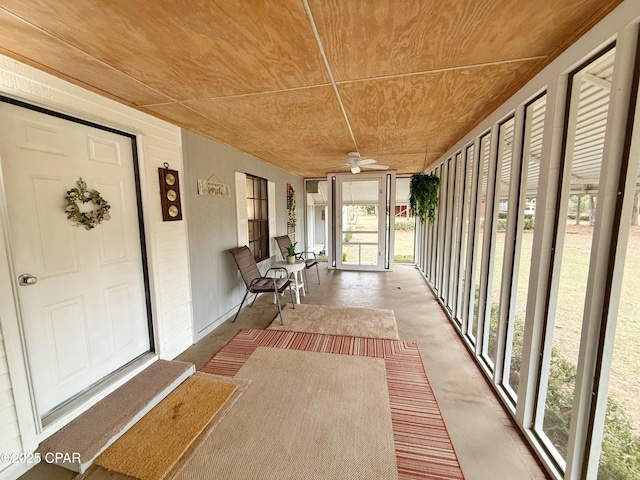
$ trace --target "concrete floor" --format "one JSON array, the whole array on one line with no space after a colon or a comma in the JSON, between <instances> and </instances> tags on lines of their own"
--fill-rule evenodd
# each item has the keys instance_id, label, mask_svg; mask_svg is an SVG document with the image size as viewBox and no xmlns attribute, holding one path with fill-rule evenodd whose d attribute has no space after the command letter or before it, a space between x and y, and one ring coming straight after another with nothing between
<instances>
[{"instance_id":1,"label":"concrete floor","mask_svg":"<svg viewBox=\"0 0 640 480\"><path fill-rule=\"evenodd\" d=\"M428 377L434 390L466 480L495 480L550 479L538 464L516 427L497 399L418 270L412 266L396 266L395 272L352 272L328 270L321 264L320 273L322 285L318 286L315 271L309 271L310 293L302 299L302 303L394 309L400 339L418 343ZM244 308L235 323L225 322L213 332L176 358L194 363L198 370L242 328L266 328L277 313L269 295L262 295L251 308ZM68 472L40 464L22 477L23 480L49 479L62 480L73 478Z\"/></svg>"},{"instance_id":2,"label":"concrete floor","mask_svg":"<svg viewBox=\"0 0 640 480\"><path fill-rule=\"evenodd\" d=\"M497 480L545 479L550 478L538 463L510 417L505 411L480 370L475 363L420 273L414 266L397 265L394 272L355 272L327 270L326 265L320 265L321 286L317 285L315 270L308 271L310 292L302 299L302 303L371 308L386 308L394 310L400 339L418 343L427 374L435 393L464 473L467 480ZM262 295L251 308L244 308L235 323L227 322L179 356L178 360L193 362L198 370L242 328L266 328L274 317L276 309L268 295Z\"/></svg>"}]
</instances>

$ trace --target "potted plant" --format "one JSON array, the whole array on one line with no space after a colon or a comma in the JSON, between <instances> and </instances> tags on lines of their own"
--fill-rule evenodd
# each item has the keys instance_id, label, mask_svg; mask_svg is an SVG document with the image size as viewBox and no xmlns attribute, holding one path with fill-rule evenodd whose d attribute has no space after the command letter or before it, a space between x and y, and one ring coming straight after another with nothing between
<instances>
[{"instance_id":1,"label":"potted plant","mask_svg":"<svg viewBox=\"0 0 640 480\"><path fill-rule=\"evenodd\" d=\"M287 262L291 264L295 263L296 261L296 256L295 247L297 244L297 242L288 246L288 253Z\"/></svg>"},{"instance_id":2,"label":"potted plant","mask_svg":"<svg viewBox=\"0 0 640 480\"><path fill-rule=\"evenodd\" d=\"M427 174L420 173L412 175L410 182L410 206L413 213L424 223L427 218L431 224L435 218L435 210L438 206L439 194L440 178L433 174Z\"/></svg>"}]
</instances>

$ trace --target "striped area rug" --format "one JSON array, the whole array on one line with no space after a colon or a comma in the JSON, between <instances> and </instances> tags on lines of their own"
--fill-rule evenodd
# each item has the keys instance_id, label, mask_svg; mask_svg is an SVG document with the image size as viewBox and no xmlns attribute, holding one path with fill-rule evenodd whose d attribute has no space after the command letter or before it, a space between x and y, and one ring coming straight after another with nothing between
<instances>
[{"instance_id":1,"label":"striped area rug","mask_svg":"<svg viewBox=\"0 0 640 480\"><path fill-rule=\"evenodd\" d=\"M395 447L399 479L460 480L464 477L435 397L425 372L423 363L416 343L379 339L373 339L298 332L243 329L202 368L204 372L232 377L238 372L257 347L267 347L316 352L381 358L385 361Z\"/></svg>"}]
</instances>

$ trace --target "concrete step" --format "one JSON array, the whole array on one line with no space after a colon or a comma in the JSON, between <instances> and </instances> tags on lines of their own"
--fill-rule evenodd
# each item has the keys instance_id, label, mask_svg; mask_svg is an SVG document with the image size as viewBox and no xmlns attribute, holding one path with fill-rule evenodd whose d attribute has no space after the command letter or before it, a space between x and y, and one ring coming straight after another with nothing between
<instances>
[{"instance_id":1,"label":"concrete step","mask_svg":"<svg viewBox=\"0 0 640 480\"><path fill-rule=\"evenodd\" d=\"M53 463L78 473L84 473L101 453L113 443L195 371L194 365L186 362L158 360L143 371L99 402L53 435L41 443L37 451L44 457L46 454L48 463Z\"/></svg>"}]
</instances>

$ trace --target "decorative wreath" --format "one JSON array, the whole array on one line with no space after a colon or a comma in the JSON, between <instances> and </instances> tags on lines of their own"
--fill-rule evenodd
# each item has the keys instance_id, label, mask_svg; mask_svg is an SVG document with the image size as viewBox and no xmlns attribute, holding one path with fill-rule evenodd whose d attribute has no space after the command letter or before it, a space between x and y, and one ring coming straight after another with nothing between
<instances>
[{"instance_id":1,"label":"decorative wreath","mask_svg":"<svg viewBox=\"0 0 640 480\"><path fill-rule=\"evenodd\" d=\"M102 198L99 192L95 190L88 191L86 182L80 177L76 183L79 187L68 190L65 197L67 218L73 220L76 226L84 226L86 230L90 230L99 224L111 218L109 213L110 205L106 200ZM95 208L87 212L81 212L79 204L84 204L91 202Z\"/></svg>"}]
</instances>

